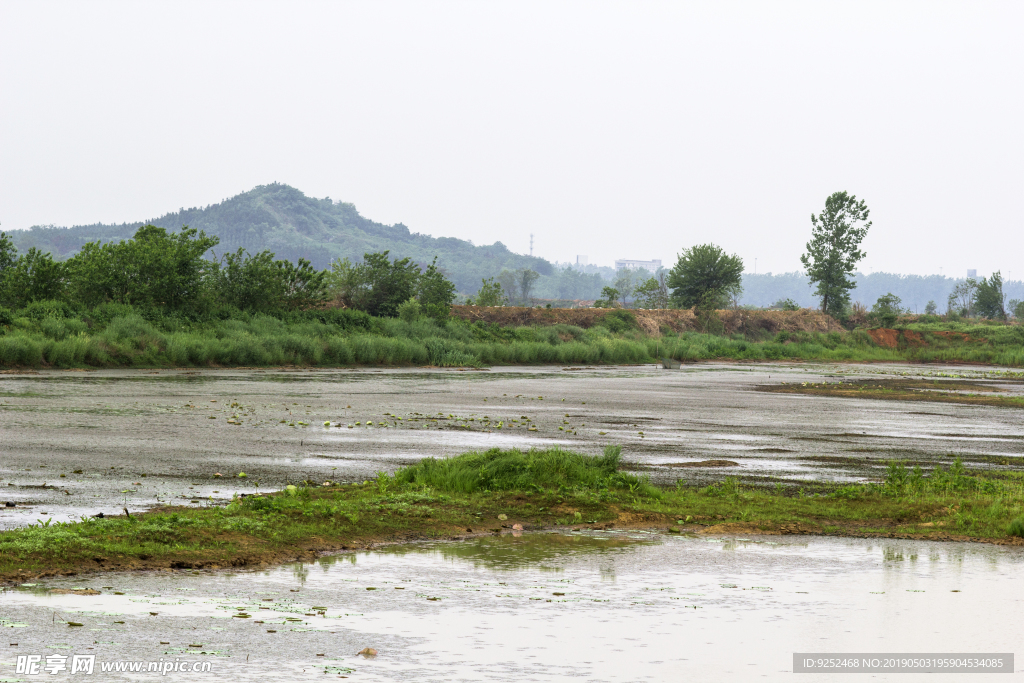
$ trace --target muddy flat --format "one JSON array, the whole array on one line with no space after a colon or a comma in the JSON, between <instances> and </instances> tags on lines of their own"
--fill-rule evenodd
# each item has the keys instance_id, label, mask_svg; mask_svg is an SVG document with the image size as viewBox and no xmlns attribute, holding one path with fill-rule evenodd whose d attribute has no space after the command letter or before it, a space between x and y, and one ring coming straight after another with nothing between
<instances>
[{"instance_id":1,"label":"muddy flat","mask_svg":"<svg viewBox=\"0 0 1024 683\"><path fill-rule=\"evenodd\" d=\"M0 678L48 681L50 675L15 676L15 655L92 656L96 673L54 680L164 680L157 675L111 671L118 663L179 662L208 667L204 673L170 673L165 680L260 681L358 680L629 681L792 681L793 652L1013 652L1018 644L1024 553L1018 548L886 539L836 539L800 536L671 536L630 532L530 534L387 547L256 571L177 571L100 574L25 584L0 593L7 655L0 664ZM949 680L989 680L984 674L961 673ZM902 674L898 680L933 680L926 674ZM812 677L808 680L867 680L863 677Z\"/></svg>"},{"instance_id":2,"label":"muddy flat","mask_svg":"<svg viewBox=\"0 0 1024 683\"><path fill-rule=\"evenodd\" d=\"M278 489L291 482L362 481L427 456L441 457L478 449L557 445L596 454L607 444L622 444L627 465L666 485L681 479L704 484L731 475L750 482L860 481L879 477L886 461L896 458L933 467L961 456L970 468L1018 469L1024 461L1024 424L1018 411L985 404L901 402L866 396L857 401L835 395L765 391L761 388L807 383L965 380L1013 393L1010 369L931 366L713 363L668 370L656 366L495 368L485 371L421 369L373 370L127 370L84 372L42 371L0 376L0 528L171 505L205 505L229 499L234 493ZM677 466L710 461L730 461L736 466Z\"/></svg>"}]
</instances>

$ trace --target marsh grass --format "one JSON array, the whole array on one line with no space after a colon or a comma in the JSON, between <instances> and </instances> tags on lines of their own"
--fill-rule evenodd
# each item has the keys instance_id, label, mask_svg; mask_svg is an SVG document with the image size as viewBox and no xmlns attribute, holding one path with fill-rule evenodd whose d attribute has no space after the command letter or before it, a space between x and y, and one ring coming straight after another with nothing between
<instances>
[{"instance_id":1,"label":"marsh grass","mask_svg":"<svg viewBox=\"0 0 1024 683\"><path fill-rule=\"evenodd\" d=\"M382 472L377 479L386 483L391 478L398 487L423 487L451 493L471 493L497 491L516 491L535 492L550 489L562 491L600 491L618 490L652 498L659 498L662 494L645 479L620 471L621 446L608 446L601 456L590 456L556 448L527 450L529 451L491 449L484 452L473 452L446 459L426 458L417 464L400 469L392 477Z\"/></svg>"},{"instance_id":2,"label":"marsh grass","mask_svg":"<svg viewBox=\"0 0 1024 683\"><path fill-rule=\"evenodd\" d=\"M200 320L163 314L158 310L109 303L84 312L56 302L37 302L4 318L0 325L0 365L30 367L150 367L306 365L431 365L448 367L511 364L604 364L651 363L664 356L683 361L730 359L756 361L780 360L970 362L1024 366L1024 332L1020 326L938 324L908 326L928 340L926 346L890 349L878 347L865 331L819 333L782 331L773 335L762 330L728 336L690 332L650 335L614 315L588 329L567 325L502 327L495 324L453 319L442 325L431 319L408 320L373 318L360 312L344 310L300 311L274 315L230 311Z\"/></svg>"},{"instance_id":3,"label":"marsh grass","mask_svg":"<svg viewBox=\"0 0 1024 683\"><path fill-rule=\"evenodd\" d=\"M613 448L596 457L556 449L470 453L444 460L430 459L361 485L291 486L277 494L237 497L225 506L167 509L125 517L87 518L71 523L40 523L30 527L0 532L0 579L14 580L38 573L154 567L238 566L277 561L374 542L420 538L449 538L471 529L482 532L501 525L500 516L534 527L604 523L663 527L682 519L702 524L744 523L749 533L777 531L798 522L822 533L864 536L896 534L920 538L998 540L1024 536L1024 475L1013 472L980 473L967 471L960 461L927 474L898 462L889 464L884 482L839 486L818 482L818 493L744 486L735 477L703 488L654 489L644 480L618 470L621 453Z\"/></svg>"}]
</instances>

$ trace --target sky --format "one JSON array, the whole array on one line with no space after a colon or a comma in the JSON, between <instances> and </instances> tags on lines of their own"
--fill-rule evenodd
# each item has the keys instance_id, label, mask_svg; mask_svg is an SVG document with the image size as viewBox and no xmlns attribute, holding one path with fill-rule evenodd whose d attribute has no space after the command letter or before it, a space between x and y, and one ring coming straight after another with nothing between
<instances>
[{"instance_id":1,"label":"sky","mask_svg":"<svg viewBox=\"0 0 1024 683\"><path fill-rule=\"evenodd\" d=\"M868 202L872 221L859 270L963 276L968 268L1024 279L1024 224L1018 201L1024 177L1024 2L656 2L630 1L369 2L60 2L5 0L0 5L0 229L144 220L181 207L205 206L262 184L282 181L312 196L350 202L370 219L437 236L453 236L527 253L532 232L535 255L564 263L583 253L600 266L619 258L662 259L668 266L688 246L712 242L743 258L748 272L795 272L816 214L832 192L845 190Z\"/></svg>"}]
</instances>

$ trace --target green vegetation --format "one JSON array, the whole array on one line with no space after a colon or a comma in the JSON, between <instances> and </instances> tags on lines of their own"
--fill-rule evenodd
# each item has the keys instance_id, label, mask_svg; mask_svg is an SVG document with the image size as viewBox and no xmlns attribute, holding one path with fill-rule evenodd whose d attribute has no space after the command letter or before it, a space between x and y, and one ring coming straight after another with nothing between
<instances>
[{"instance_id":1,"label":"green vegetation","mask_svg":"<svg viewBox=\"0 0 1024 683\"><path fill-rule=\"evenodd\" d=\"M890 463L881 483L846 485L810 482L802 489L744 487L732 478L699 489L682 485L660 491L633 475L618 472L619 454L615 448L595 457L555 450L524 452L494 450L439 461L431 459L363 484L344 485L333 482L304 482L275 494L238 496L225 506L165 509L129 517L83 518L80 522L46 523L0 532L0 580L24 579L30 575L148 567L240 566L284 560L381 541L454 537L469 532L494 532L518 523L528 528L592 525L613 525L695 530L724 522L723 531L820 533L999 540L1021 535L1024 510L1024 480L1019 473L969 473L959 460L928 474L899 462Z\"/></svg>"},{"instance_id":2,"label":"green vegetation","mask_svg":"<svg viewBox=\"0 0 1024 683\"><path fill-rule=\"evenodd\" d=\"M743 266L743 261L737 255L728 255L723 249L712 244L703 244L684 250L671 270L666 284L672 291L672 299L679 307L712 310L724 308L741 294Z\"/></svg>"},{"instance_id":3,"label":"green vegetation","mask_svg":"<svg viewBox=\"0 0 1024 683\"><path fill-rule=\"evenodd\" d=\"M475 493L483 491L541 491L545 489L580 488L598 491L622 489L656 498L661 493L636 476L618 471L621 460L621 447L609 445L601 457L586 456L557 448L525 451L492 449L482 453L468 453L452 458L442 459L428 458L415 465L401 469L394 474L393 481L399 485L418 485L449 493ZM389 480L385 473L377 479L386 485Z\"/></svg>"},{"instance_id":4,"label":"green vegetation","mask_svg":"<svg viewBox=\"0 0 1024 683\"><path fill-rule=\"evenodd\" d=\"M419 311L417 302L402 307L400 318L377 318L348 309L290 310L258 313L219 310L197 319L180 312L112 303L86 308L57 301L38 301L16 310L0 308L0 365L28 367L112 367L421 365L454 366L458 365L652 363L665 356L686 362L725 359L752 361L782 360L964 362L1024 367L1024 328L1017 326L960 323L908 324L896 348L879 347L865 331L819 333L752 330L729 336L664 330L660 337L642 332L632 310L611 310L588 329L565 324L511 327L451 318L441 323Z\"/></svg>"},{"instance_id":5,"label":"green vegetation","mask_svg":"<svg viewBox=\"0 0 1024 683\"><path fill-rule=\"evenodd\" d=\"M811 214L812 236L806 246L807 252L801 256L801 261L806 269L809 281L816 286L815 294L821 298L821 311L840 319L851 302L849 292L857 285L850 277L856 265L866 255L858 248L872 225L868 219L869 211L864 200L857 202L856 197L845 192L835 192L827 198L825 208L818 216Z\"/></svg>"}]
</instances>

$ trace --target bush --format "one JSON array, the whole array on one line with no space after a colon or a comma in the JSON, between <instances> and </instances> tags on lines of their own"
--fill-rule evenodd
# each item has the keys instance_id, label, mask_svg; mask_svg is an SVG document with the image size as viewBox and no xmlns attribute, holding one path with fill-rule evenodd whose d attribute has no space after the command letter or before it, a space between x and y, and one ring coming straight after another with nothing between
<instances>
[{"instance_id":1,"label":"bush","mask_svg":"<svg viewBox=\"0 0 1024 683\"><path fill-rule=\"evenodd\" d=\"M603 316L598 324L603 326L614 333L620 333L629 330L638 329L639 325L634 314L632 312L624 310L615 310Z\"/></svg>"}]
</instances>

